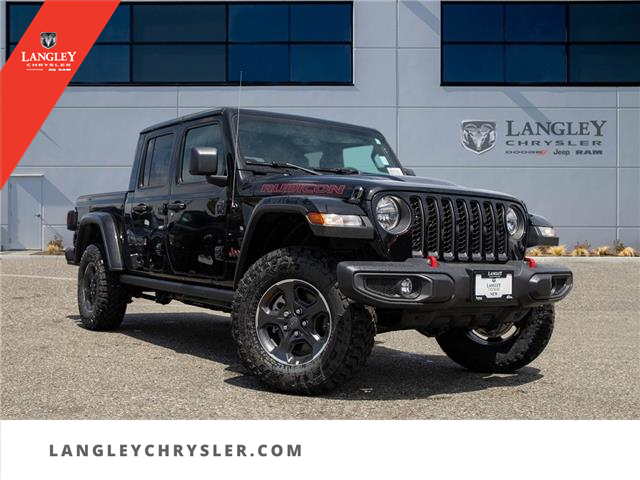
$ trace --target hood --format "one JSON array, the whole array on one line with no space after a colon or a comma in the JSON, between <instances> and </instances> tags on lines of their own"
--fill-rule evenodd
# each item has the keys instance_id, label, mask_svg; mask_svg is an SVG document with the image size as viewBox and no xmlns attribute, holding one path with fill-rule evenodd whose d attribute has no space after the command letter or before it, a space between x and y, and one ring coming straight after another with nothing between
<instances>
[{"instance_id":1,"label":"hood","mask_svg":"<svg viewBox=\"0 0 640 480\"><path fill-rule=\"evenodd\" d=\"M296 175L274 174L262 177L253 177L251 183L248 187L252 196L297 195L324 195L347 198L351 195L354 188L360 186L365 190L366 198L371 199L376 193L384 191L408 191L472 196L502 199L521 203L517 198L507 194L488 190L467 188L448 181L426 177L374 175L370 174L350 175L337 175L331 174L317 175Z\"/></svg>"}]
</instances>

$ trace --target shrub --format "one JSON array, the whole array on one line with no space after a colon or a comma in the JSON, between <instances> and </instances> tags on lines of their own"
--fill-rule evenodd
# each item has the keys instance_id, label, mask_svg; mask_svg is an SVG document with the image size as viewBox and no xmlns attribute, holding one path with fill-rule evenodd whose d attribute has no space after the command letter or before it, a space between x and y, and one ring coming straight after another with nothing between
<instances>
[{"instance_id":1,"label":"shrub","mask_svg":"<svg viewBox=\"0 0 640 480\"><path fill-rule=\"evenodd\" d=\"M52 255L59 254L63 253L64 249L62 238L57 235L55 235L53 239L49 241L49 242L47 246L47 253Z\"/></svg>"},{"instance_id":2,"label":"shrub","mask_svg":"<svg viewBox=\"0 0 640 480\"><path fill-rule=\"evenodd\" d=\"M617 240L615 240L612 247L612 251L613 251L615 255L618 255L627 248L621 241Z\"/></svg>"},{"instance_id":3,"label":"shrub","mask_svg":"<svg viewBox=\"0 0 640 480\"><path fill-rule=\"evenodd\" d=\"M592 255L597 256L605 256L612 255L612 252L610 247L606 246L600 246L596 248L592 251Z\"/></svg>"},{"instance_id":4,"label":"shrub","mask_svg":"<svg viewBox=\"0 0 640 480\"><path fill-rule=\"evenodd\" d=\"M562 256L566 255L566 249L564 245L559 245L557 246L553 246L549 248L549 254L553 256Z\"/></svg>"},{"instance_id":5,"label":"shrub","mask_svg":"<svg viewBox=\"0 0 640 480\"><path fill-rule=\"evenodd\" d=\"M526 255L530 257L538 257L544 255L544 253L541 248L537 247L534 247L527 250Z\"/></svg>"},{"instance_id":6,"label":"shrub","mask_svg":"<svg viewBox=\"0 0 640 480\"><path fill-rule=\"evenodd\" d=\"M570 256L578 257L585 257L589 256L589 250L583 246L577 246L570 252Z\"/></svg>"},{"instance_id":7,"label":"shrub","mask_svg":"<svg viewBox=\"0 0 640 480\"><path fill-rule=\"evenodd\" d=\"M633 257L640 256L640 252L639 252L635 250L631 247L626 247L620 251L617 255L619 256L626 257Z\"/></svg>"}]
</instances>

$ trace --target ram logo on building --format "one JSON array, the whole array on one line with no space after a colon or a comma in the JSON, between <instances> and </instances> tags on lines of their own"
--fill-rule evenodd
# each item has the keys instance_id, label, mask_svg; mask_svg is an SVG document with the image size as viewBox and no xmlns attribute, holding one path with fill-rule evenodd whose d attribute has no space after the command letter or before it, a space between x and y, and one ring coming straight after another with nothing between
<instances>
[{"instance_id":1,"label":"ram logo on building","mask_svg":"<svg viewBox=\"0 0 640 480\"><path fill-rule=\"evenodd\" d=\"M496 142L496 122L486 121L468 120L461 123L461 141L464 148L477 154L481 154L493 148Z\"/></svg>"}]
</instances>

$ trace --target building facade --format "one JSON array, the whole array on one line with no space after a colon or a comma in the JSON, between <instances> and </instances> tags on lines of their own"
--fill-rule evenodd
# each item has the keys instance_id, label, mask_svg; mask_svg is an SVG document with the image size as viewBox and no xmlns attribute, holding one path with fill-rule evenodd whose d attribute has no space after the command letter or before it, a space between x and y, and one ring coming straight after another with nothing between
<instances>
[{"instance_id":1,"label":"building facade","mask_svg":"<svg viewBox=\"0 0 640 480\"><path fill-rule=\"evenodd\" d=\"M383 132L403 163L418 175L447 179L466 186L509 192L523 199L531 211L545 216L556 224L563 245L587 242L594 246L620 241L639 249L640 243L640 2L565 2L518 4L513 3L358 0L345 2L123 2L31 144L0 196L0 249L41 249L57 235L69 246L72 234L65 229L66 214L79 195L126 189L139 131L150 124L218 106L237 106L240 97L242 107L312 116L373 127ZM4 62L37 11L39 4L0 1L0 62ZM240 71L244 85L239 96Z\"/></svg>"}]
</instances>

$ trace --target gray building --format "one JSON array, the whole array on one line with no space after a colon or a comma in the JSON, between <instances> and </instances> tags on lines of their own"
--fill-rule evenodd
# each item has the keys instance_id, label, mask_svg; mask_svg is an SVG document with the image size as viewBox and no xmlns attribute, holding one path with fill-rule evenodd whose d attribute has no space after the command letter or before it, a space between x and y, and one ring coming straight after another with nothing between
<instances>
[{"instance_id":1,"label":"gray building","mask_svg":"<svg viewBox=\"0 0 640 480\"><path fill-rule=\"evenodd\" d=\"M619 240L639 249L640 243L640 4L507 4L379 0L315 4L285 3L201 2L212 9L200 15L196 7L167 2L122 4L71 86L66 89L0 194L0 249L41 249L57 234L69 245L72 234L65 229L66 212L82 194L126 189L139 131L148 125L201 110L238 103L238 70L246 72L241 98L242 107L313 116L374 127L384 134L404 164L419 175L443 178L465 185L509 192L524 199L530 211L544 215L557 224L562 243L569 246L584 240L595 246ZM0 62L4 62L39 7L0 0ZM200 44L180 44L180 35L200 35ZM188 34L180 31L180 22L190 25ZM161 7L177 9L168 15ZM162 27L168 16L173 24Z\"/></svg>"}]
</instances>

